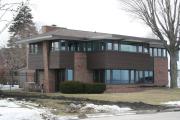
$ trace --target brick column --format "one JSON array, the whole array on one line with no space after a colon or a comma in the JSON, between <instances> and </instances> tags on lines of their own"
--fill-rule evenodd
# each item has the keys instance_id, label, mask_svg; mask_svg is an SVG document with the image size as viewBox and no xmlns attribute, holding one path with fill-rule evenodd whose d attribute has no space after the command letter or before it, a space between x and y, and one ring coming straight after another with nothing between
<instances>
[{"instance_id":1,"label":"brick column","mask_svg":"<svg viewBox=\"0 0 180 120\"><path fill-rule=\"evenodd\" d=\"M44 82L43 80L44 87L44 91L47 92L55 92L55 75L53 70L49 70L49 46L48 41L44 41L43 44L43 59L44 63L43 61L44 65Z\"/></svg>"},{"instance_id":2,"label":"brick column","mask_svg":"<svg viewBox=\"0 0 180 120\"><path fill-rule=\"evenodd\" d=\"M87 57L86 53L74 53L74 80L76 81L80 81L86 83L92 83L93 81L93 74L92 70L88 70L87 67Z\"/></svg>"},{"instance_id":3,"label":"brick column","mask_svg":"<svg viewBox=\"0 0 180 120\"><path fill-rule=\"evenodd\" d=\"M168 85L168 59L166 58L154 58L154 84L160 86L164 86Z\"/></svg>"}]
</instances>

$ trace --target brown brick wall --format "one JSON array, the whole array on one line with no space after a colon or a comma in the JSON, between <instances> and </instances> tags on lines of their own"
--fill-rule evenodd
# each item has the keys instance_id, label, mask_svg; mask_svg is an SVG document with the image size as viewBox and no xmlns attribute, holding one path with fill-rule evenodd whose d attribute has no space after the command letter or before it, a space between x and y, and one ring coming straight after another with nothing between
<instances>
[{"instance_id":1,"label":"brown brick wall","mask_svg":"<svg viewBox=\"0 0 180 120\"><path fill-rule=\"evenodd\" d=\"M149 85L145 85L149 87L140 87L144 85L142 84L138 84L140 85L107 85L106 87L106 91L104 92L109 93L125 93L132 92L136 92L152 89L154 89L153 85L154 86L153 84Z\"/></svg>"},{"instance_id":2,"label":"brown brick wall","mask_svg":"<svg viewBox=\"0 0 180 120\"><path fill-rule=\"evenodd\" d=\"M35 78L35 70L27 70L27 82L34 82Z\"/></svg>"},{"instance_id":3,"label":"brown brick wall","mask_svg":"<svg viewBox=\"0 0 180 120\"><path fill-rule=\"evenodd\" d=\"M52 69L57 69L62 68L60 69L65 68L73 68L74 66L74 53L72 52L60 51L58 52L50 52L49 61L49 68Z\"/></svg>"},{"instance_id":4,"label":"brown brick wall","mask_svg":"<svg viewBox=\"0 0 180 120\"><path fill-rule=\"evenodd\" d=\"M86 53L74 53L74 80L83 82L88 83L92 83L93 81L93 73L92 71L87 69L87 57Z\"/></svg>"},{"instance_id":5,"label":"brown brick wall","mask_svg":"<svg viewBox=\"0 0 180 120\"><path fill-rule=\"evenodd\" d=\"M49 52L48 49L49 51L48 46L49 48L48 43L49 42L45 41L43 43L43 54L44 68L44 83L43 81L44 85L44 88L45 92L55 92L55 74L53 70L49 70L49 58L48 54L49 56Z\"/></svg>"},{"instance_id":6,"label":"brown brick wall","mask_svg":"<svg viewBox=\"0 0 180 120\"><path fill-rule=\"evenodd\" d=\"M154 84L160 86L164 86L168 84L168 59L166 58L154 58Z\"/></svg>"},{"instance_id":7,"label":"brown brick wall","mask_svg":"<svg viewBox=\"0 0 180 120\"><path fill-rule=\"evenodd\" d=\"M106 52L101 52L87 53L88 55L88 68L91 69L120 69L118 68L125 69L131 69L133 68L139 70L153 70L153 59L149 54L135 53L122 52L108 51L104 51Z\"/></svg>"}]
</instances>

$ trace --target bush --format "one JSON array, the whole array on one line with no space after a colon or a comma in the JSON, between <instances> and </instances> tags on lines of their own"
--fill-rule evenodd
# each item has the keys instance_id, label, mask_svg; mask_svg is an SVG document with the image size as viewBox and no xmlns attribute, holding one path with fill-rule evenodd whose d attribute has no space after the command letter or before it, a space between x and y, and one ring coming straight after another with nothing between
<instances>
[{"instance_id":1,"label":"bush","mask_svg":"<svg viewBox=\"0 0 180 120\"><path fill-rule=\"evenodd\" d=\"M85 88L84 86L85 90L85 93L90 93L88 94L97 93L103 93L106 89L106 85L102 83L95 83L93 84L85 84Z\"/></svg>"},{"instance_id":2,"label":"bush","mask_svg":"<svg viewBox=\"0 0 180 120\"><path fill-rule=\"evenodd\" d=\"M60 91L63 93L71 94L80 93L90 93L88 94L97 93L103 93L106 89L106 85L102 83L96 83L92 84L77 82L79 81L66 81L62 83L61 83L60 87Z\"/></svg>"},{"instance_id":3,"label":"bush","mask_svg":"<svg viewBox=\"0 0 180 120\"><path fill-rule=\"evenodd\" d=\"M75 93L73 94L78 93L84 93L84 84L80 82L76 81L66 81L60 84L60 91L63 93L72 94Z\"/></svg>"}]
</instances>

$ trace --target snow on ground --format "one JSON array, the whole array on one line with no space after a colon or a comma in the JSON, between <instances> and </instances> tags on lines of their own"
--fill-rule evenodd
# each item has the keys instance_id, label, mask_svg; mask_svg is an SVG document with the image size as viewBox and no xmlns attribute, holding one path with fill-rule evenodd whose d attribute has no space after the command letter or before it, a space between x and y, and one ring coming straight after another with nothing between
<instances>
[{"instance_id":1,"label":"snow on ground","mask_svg":"<svg viewBox=\"0 0 180 120\"><path fill-rule=\"evenodd\" d=\"M87 109L93 109L95 113L107 113L116 114L128 112L132 110L133 109L127 108L129 107L120 108L119 106L115 105L100 105L90 104L86 104L85 106L80 109L80 111L87 111Z\"/></svg>"},{"instance_id":2,"label":"snow on ground","mask_svg":"<svg viewBox=\"0 0 180 120\"><path fill-rule=\"evenodd\" d=\"M16 101L16 100L12 98L8 98L6 99L0 99L0 120L73 120L78 120L78 117L76 116L61 116L53 115L48 108L39 107L39 105L31 102L23 101ZM121 108L115 105L99 105L91 104L87 104L81 108L82 112L84 109L85 111L90 109L91 110L92 108L95 112L94 116L97 113L106 113L107 116L107 113L113 114L128 113L128 111L129 111L133 110L129 108Z\"/></svg>"},{"instance_id":3,"label":"snow on ground","mask_svg":"<svg viewBox=\"0 0 180 120\"><path fill-rule=\"evenodd\" d=\"M52 114L51 114L50 110L43 108L38 108L38 105L30 102L20 101L16 101L13 99L0 99L0 120L45 120L45 118L49 120L56 120L57 116L56 116ZM66 120L64 119L57 119L60 120Z\"/></svg>"},{"instance_id":4,"label":"snow on ground","mask_svg":"<svg viewBox=\"0 0 180 120\"><path fill-rule=\"evenodd\" d=\"M12 85L14 86L8 85L4 85L0 84L0 90L15 90L20 89L19 86L20 85Z\"/></svg>"},{"instance_id":5,"label":"snow on ground","mask_svg":"<svg viewBox=\"0 0 180 120\"><path fill-rule=\"evenodd\" d=\"M168 101L170 102L162 103L163 104L169 106L180 107L180 101Z\"/></svg>"}]
</instances>

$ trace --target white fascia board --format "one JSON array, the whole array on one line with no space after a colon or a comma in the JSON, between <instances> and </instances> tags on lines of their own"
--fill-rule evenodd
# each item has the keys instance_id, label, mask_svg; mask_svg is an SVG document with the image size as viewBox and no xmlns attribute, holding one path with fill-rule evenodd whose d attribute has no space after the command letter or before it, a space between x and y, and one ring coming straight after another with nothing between
<instances>
[{"instance_id":1,"label":"white fascia board","mask_svg":"<svg viewBox=\"0 0 180 120\"><path fill-rule=\"evenodd\" d=\"M44 36L32 38L27 39L15 42L18 44L23 43L39 42L42 40L46 40L49 39L53 37L52 35L47 35L49 36Z\"/></svg>"}]
</instances>

